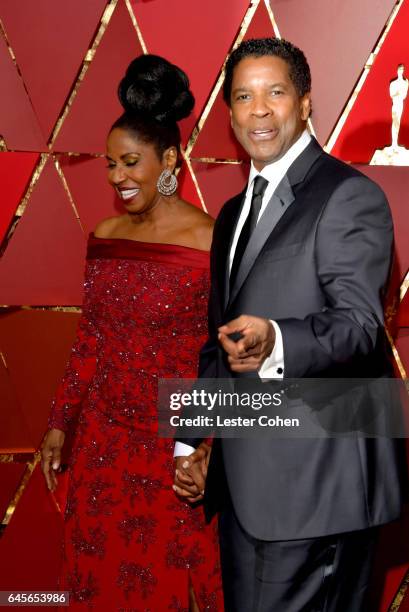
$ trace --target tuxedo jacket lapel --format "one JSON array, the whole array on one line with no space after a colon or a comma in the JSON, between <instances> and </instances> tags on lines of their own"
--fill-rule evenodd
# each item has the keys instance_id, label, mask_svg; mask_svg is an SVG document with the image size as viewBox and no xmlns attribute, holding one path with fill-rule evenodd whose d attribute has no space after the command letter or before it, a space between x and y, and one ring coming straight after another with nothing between
<instances>
[{"instance_id":1,"label":"tuxedo jacket lapel","mask_svg":"<svg viewBox=\"0 0 409 612\"><path fill-rule=\"evenodd\" d=\"M227 256L226 267L227 279L225 283L225 292L228 296L225 307L233 302L244 283L265 243L281 218L295 199L293 186L303 181L315 160L323 153L322 149L313 137L310 143L292 165L277 187L261 217L250 239L242 259L234 285L229 293L228 253L230 252L231 243L238 217L231 234Z\"/></svg>"},{"instance_id":2,"label":"tuxedo jacket lapel","mask_svg":"<svg viewBox=\"0 0 409 612\"><path fill-rule=\"evenodd\" d=\"M215 236L219 237L215 245L213 257L216 270L212 269L212 276L217 278L217 283L218 287L217 292L220 300L221 310L223 313L228 303L229 291L229 256L233 239L237 224L245 200L246 190L247 188L231 200L223 210L217 221L217 230L215 227Z\"/></svg>"},{"instance_id":3,"label":"tuxedo jacket lapel","mask_svg":"<svg viewBox=\"0 0 409 612\"><path fill-rule=\"evenodd\" d=\"M252 234L242 259L234 285L231 290L229 298L229 304L233 301L242 286L265 243L280 219L294 200L294 194L286 174L279 184L267 205L255 229Z\"/></svg>"}]
</instances>

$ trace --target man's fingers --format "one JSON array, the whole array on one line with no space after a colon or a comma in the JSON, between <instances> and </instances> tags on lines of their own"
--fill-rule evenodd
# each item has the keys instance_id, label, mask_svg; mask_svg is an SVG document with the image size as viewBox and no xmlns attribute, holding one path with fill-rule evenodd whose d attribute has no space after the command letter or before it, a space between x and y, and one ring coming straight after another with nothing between
<instances>
[{"instance_id":1,"label":"man's fingers","mask_svg":"<svg viewBox=\"0 0 409 612\"><path fill-rule=\"evenodd\" d=\"M201 464L196 464L189 472L195 484L200 492L204 492L205 482L205 478L204 480Z\"/></svg>"},{"instance_id":2,"label":"man's fingers","mask_svg":"<svg viewBox=\"0 0 409 612\"><path fill-rule=\"evenodd\" d=\"M240 356L241 359L253 356L260 356L262 353L260 344L257 344L255 347L247 349L247 350L244 356Z\"/></svg>"},{"instance_id":3,"label":"man's fingers","mask_svg":"<svg viewBox=\"0 0 409 612\"><path fill-rule=\"evenodd\" d=\"M242 315L237 318L230 321L226 324L218 328L218 331L226 335L239 332L239 333L243 333L243 332L249 324L248 317Z\"/></svg>"},{"instance_id":4,"label":"man's fingers","mask_svg":"<svg viewBox=\"0 0 409 612\"><path fill-rule=\"evenodd\" d=\"M234 365L232 364L251 365L255 365L260 361L260 357L258 356L252 356L237 358L237 359L230 356L229 355L228 360L229 364Z\"/></svg>"},{"instance_id":5,"label":"man's fingers","mask_svg":"<svg viewBox=\"0 0 409 612\"><path fill-rule=\"evenodd\" d=\"M252 327L250 322L247 316L240 316L240 317L220 327L218 337L221 344L226 353L236 358L241 358L249 354L249 350L256 348L260 343L260 339L258 335ZM239 331L243 337L236 341L232 340L228 335Z\"/></svg>"},{"instance_id":6,"label":"man's fingers","mask_svg":"<svg viewBox=\"0 0 409 612\"><path fill-rule=\"evenodd\" d=\"M262 362L261 358L251 357L244 359L232 359L229 357L228 359L231 370L238 372L248 372L258 370L261 366Z\"/></svg>"},{"instance_id":7,"label":"man's fingers","mask_svg":"<svg viewBox=\"0 0 409 612\"><path fill-rule=\"evenodd\" d=\"M205 460L204 460L201 465L202 470L203 478L206 479L208 471L208 462Z\"/></svg>"},{"instance_id":8,"label":"man's fingers","mask_svg":"<svg viewBox=\"0 0 409 612\"><path fill-rule=\"evenodd\" d=\"M175 484L180 487L196 494L199 491L203 491L205 482L203 475L202 464L206 456L206 451L203 449L197 449L196 451L187 457L179 457L176 464L175 479Z\"/></svg>"},{"instance_id":9,"label":"man's fingers","mask_svg":"<svg viewBox=\"0 0 409 612\"><path fill-rule=\"evenodd\" d=\"M199 489L195 484L189 485L183 484L178 480L175 479L174 485L179 489L180 489L193 496L200 494L201 491Z\"/></svg>"},{"instance_id":10,"label":"man's fingers","mask_svg":"<svg viewBox=\"0 0 409 612\"><path fill-rule=\"evenodd\" d=\"M198 495L193 495L191 494L187 491L181 488L174 484L172 487L175 492L178 496L184 500L189 502L190 503L194 503L202 499L203 495L199 493Z\"/></svg>"},{"instance_id":11,"label":"man's fingers","mask_svg":"<svg viewBox=\"0 0 409 612\"><path fill-rule=\"evenodd\" d=\"M175 474L176 475L176 479L180 481L182 483L188 485L192 485L193 483L191 476L184 472L180 470L176 469Z\"/></svg>"},{"instance_id":12,"label":"man's fingers","mask_svg":"<svg viewBox=\"0 0 409 612\"><path fill-rule=\"evenodd\" d=\"M190 503L194 503L201 500L204 494L205 482L207 471L207 463L211 449L204 441L191 455L176 457L175 464L175 477L173 487L176 494L182 499Z\"/></svg>"},{"instance_id":13,"label":"man's fingers","mask_svg":"<svg viewBox=\"0 0 409 612\"><path fill-rule=\"evenodd\" d=\"M252 351L256 350L259 352L261 352L262 343L256 334L252 333L247 336L243 338L236 343L238 356L242 358L243 356L250 355Z\"/></svg>"},{"instance_id":14,"label":"man's fingers","mask_svg":"<svg viewBox=\"0 0 409 612\"><path fill-rule=\"evenodd\" d=\"M191 494L191 493L180 487L179 487L175 484L173 484L172 487L175 492L179 496L183 498L186 498L190 496Z\"/></svg>"},{"instance_id":15,"label":"man's fingers","mask_svg":"<svg viewBox=\"0 0 409 612\"><path fill-rule=\"evenodd\" d=\"M188 461L192 456L191 454L187 460L187 457L185 461L182 465L182 469L181 472L186 475L190 477L195 485L197 486L199 491L204 491L205 483L205 478L203 472L203 463L206 457L206 452L202 452L197 455L201 457L200 461L196 461L192 463ZM187 486L183 484L183 488L187 488ZM184 466L186 465L186 469Z\"/></svg>"},{"instance_id":16,"label":"man's fingers","mask_svg":"<svg viewBox=\"0 0 409 612\"><path fill-rule=\"evenodd\" d=\"M195 496L200 494L199 488L195 483L191 477L185 474L181 470L177 469L175 471L175 477L173 486L174 490L178 489L178 494L180 494L179 491L184 491L183 497L191 496Z\"/></svg>"},{"instance_id":17,"label":"man's fingers","mask_svg":"<svg viewBox=\"0 0 409 612\"><path fill-rule=\"evenodd\" d=\"M185 470L189 470L192 466L201 461L206 455L206 451L204 448L198 447L192 454L186 457L184 457L184 462L183 462L181 467Z\"/></svg>"},{"instance_id":18,"label":"man's fingers","mask_svg":"<svg viewBox=\"0 0 409 612\"><path fill-rule=\"evenodd\" d=\"M174 482L175 486L187 492L192 495L196 496L196 495L200 494L199 488L194 482L192 478L186 474L185 474L180 470L177 469L175 472L175 478Z\"/></svg>"},{"instance_id":19,"label":"man's fingers","mask_svg":"<svg viewBox=\"0 0 409 612\"><path fill-rule=\"evenodd\" d=\"M227 354L233 356L237 358L239 354L238 351L237 347L237 343L227 337L227 335L223 333L219 333L219 336L218 336L220 343Z\"/></svg>"}]
</instances>

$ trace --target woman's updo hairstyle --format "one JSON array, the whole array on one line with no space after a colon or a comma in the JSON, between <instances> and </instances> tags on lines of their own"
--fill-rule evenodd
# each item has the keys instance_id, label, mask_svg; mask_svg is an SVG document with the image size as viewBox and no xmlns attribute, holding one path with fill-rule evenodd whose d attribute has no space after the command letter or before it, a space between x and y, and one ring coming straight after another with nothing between
<instances>
[{"instance_id":1,"label":"woman's updo hairstyle","mask_svg":"<svg viewBox=\"0 0 409 612\"><path fill-rule=\"evenodd\" d=\"M155 55L148 54L139 56L130 63L125 74L118 87L118 96L125 112L113 125L111 129L119 128L132 132L139 139L146 143L152 143L160 159L167 148L174 146L180 152L180 133L177 122L190 115L194 105L194 98L189 86L189 80L184 71L163 58Z\"/></svg>"}]
</instances>

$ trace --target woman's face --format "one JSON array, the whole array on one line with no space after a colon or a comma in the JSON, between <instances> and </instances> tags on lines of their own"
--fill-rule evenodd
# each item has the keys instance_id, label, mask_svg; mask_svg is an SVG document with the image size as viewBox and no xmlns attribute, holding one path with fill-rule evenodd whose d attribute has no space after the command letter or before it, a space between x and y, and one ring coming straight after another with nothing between
<instances>
[{"instance_id":1,"label":"woman's face","mask_svg":"<svg viewBox=\"0 0 409 612\"><path fill-rule=\"evenodd\" d=\"M161 197L157 190L157 181L163 169L167 166L165 162L159 159L153 145L142 142L133 134L120 128L115 128L109 135L107 141L108 181L114 187L117 194L121 199L127 212L134 214L146 213L153 208Z\"/></svg>"}]
</instances>

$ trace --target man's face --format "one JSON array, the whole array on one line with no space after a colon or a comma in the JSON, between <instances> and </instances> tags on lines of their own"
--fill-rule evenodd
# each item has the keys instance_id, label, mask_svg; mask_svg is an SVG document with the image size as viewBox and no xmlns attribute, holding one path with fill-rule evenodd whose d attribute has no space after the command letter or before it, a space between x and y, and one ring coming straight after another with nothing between
<instances>
[{"instance_id":1,"label":"man's face","mask_svg":"<svg viewBox=\"0 0 409 612\"><path fill-rule=\"evenodd\" d=\"M250 156L257 170L261 170L264 166L281 158L289 149L304 131L310 110L310 93L300 98L290 77L287 63L277 56L263 56L261 57L248 57L240 61L234 69L231 96L231 124L237 139Z\"/></svg>"}]
</instances>

